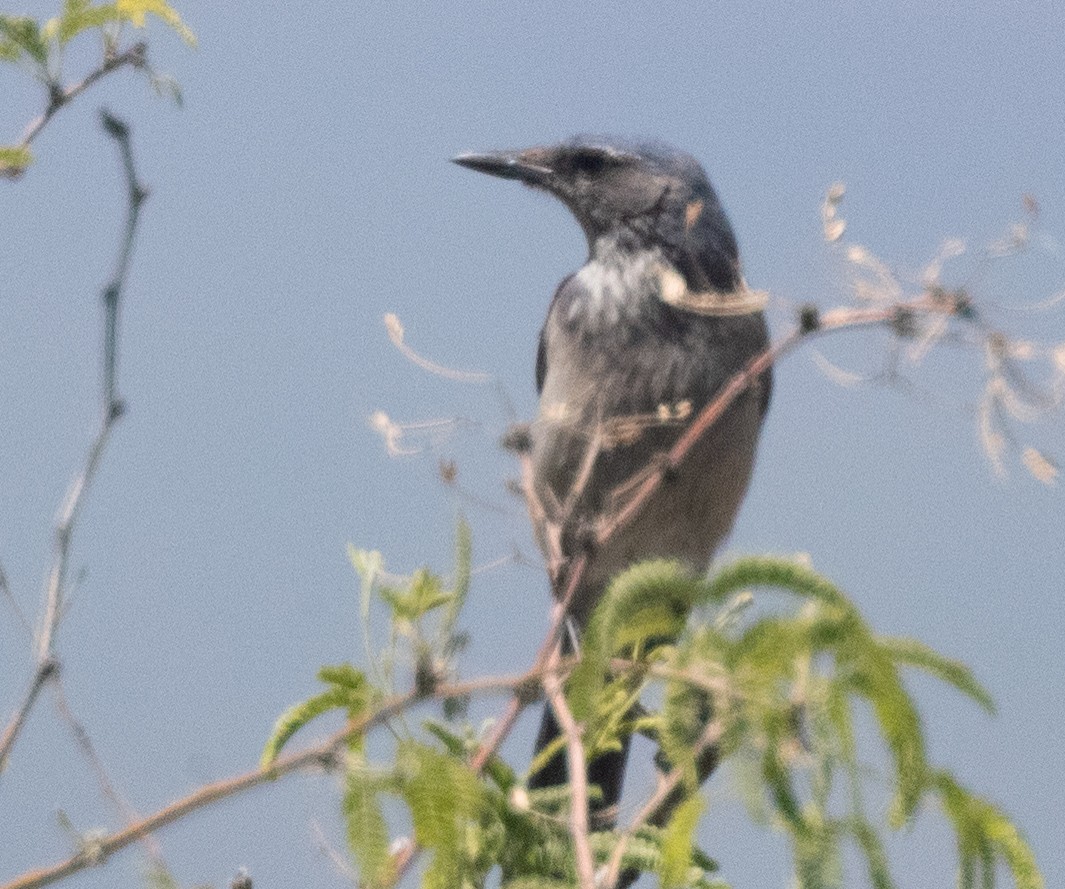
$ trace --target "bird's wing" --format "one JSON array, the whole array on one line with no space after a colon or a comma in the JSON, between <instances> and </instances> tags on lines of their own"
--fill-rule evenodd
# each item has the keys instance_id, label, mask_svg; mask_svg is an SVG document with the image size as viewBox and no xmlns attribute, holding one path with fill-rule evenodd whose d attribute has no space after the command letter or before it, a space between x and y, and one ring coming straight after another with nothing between
<instances>
[{"instance_id":1,"label":"bird's wing","mask_svg":"<svg viewBox=\"0 0 1065 889\"><path fill-rule=\"evenodd\" d=\"M570 274L563 279L558 286L553 297L543 326L540 332L536 363L536 386L538 394L542 394L543 387L547 371L547 321L550 317L552 310L559 299L560 295L574 276Z\"/></svg>"}]
</instances>

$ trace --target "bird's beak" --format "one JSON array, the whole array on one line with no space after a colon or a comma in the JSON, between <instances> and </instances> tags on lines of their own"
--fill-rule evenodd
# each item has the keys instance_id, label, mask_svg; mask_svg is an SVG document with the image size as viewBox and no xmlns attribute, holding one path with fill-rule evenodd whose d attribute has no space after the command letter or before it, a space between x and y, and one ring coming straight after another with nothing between
<instances>
[{"instance_id":1,"label":"bird's beak","mask_svg":"<svg viewBox=\"0 0 1065 889\"><path fill-rule=\"evenodd\" d=\"M518 180L530 185L545 185L553 172L550 167L538 162L540 158L536 157L533 151L498 151L487 153L464 153L451 159L454 163L467 168L502 178Z\"/></svg>"}]
</instances>

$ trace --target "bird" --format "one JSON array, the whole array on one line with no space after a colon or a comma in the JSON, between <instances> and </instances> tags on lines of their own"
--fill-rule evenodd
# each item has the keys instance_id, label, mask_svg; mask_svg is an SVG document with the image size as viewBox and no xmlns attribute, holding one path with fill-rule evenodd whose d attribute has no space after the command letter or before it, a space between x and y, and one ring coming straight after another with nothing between
<instances>
[{"instance_id":1,"label":"bird","mask_svg":"<svg viewBox=\"0 0 1065 889\"><path fill-rule=\"evenodd\" d=\"M465 168L522 183L562 201L581 227L589 248L586 262L557 286L540 333L535 374L540 409L528 429L533 531L548 561L556 600L562 597L570 564L588 547L589 532L609 521L706 404L770 344L761 295L747 288L734 232L705 170L693 156L664 143L578 135L560 143L522 149L459 154L452 161ZM674 560L693 573L705 572L716 550L731 529L747 489L773 384L769 369L740 395L631 521L591 551L568 611L577 638L611 579L630 565L652 558ZM600 787L599 824L611 824L619 806L628 747L626 738L620 750L598 755L588 766L588 782ZM560 752L529 779L530 789L566 783L566 757ZM538 753L561 734L551 707L546 705L536 743Z\"/></svg>"}]
</instances>

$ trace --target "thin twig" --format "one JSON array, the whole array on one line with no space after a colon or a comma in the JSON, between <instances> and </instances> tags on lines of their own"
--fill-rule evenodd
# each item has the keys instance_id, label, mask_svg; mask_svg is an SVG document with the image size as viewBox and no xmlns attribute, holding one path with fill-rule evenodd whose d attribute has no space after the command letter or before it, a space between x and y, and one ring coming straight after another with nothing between
<instances>
[{"instance_id":1,"label":"thin twig","mask_svg":"<svg viewBox=\"0 0 1065 889\"><path fill-rule=\"evenodd\" d=\"M338 873L346 879L352 886L359 887L358 876L345 857L330 841L320 823L315 819L311 824L315 845L330 861Z\"/></svg>"},{"instance_id":2,"label":"thin twig","mask_svg":"<svg viewBox=\"0 0 1065 889\"><path fill-rule=\"evenodd\" d=\"M30 636L32 637L33 633L32 628L17 600L10 586L6 573L0 564L0 593L8 602L17 619Z\"/></svg>"},{"instance_id":3,"label":"thin twig","mask_svg":"<svg viewBox=\"0 0 1065 889\"><path fill-rule=\"evenodd\" d=\"M562 687L562 680L556 671L550 669L544 674L543 685L546 696L565 738L570 779L570 792L569 815L570 833L573 840L577 874L581 889L595 889L595 863L590 843L589 828L588 783L582 732L566 702ZM559 659L557 653L549 663L552 667Z\"/></svg>"},{"instance_id":4,"label":"thin twig","mask_svg":"<svg viewBox=\"0 0 1065 889\"><path fill-rule=\"evenodd\" d=\"M57 710L70 729L76 743L95 775L102 794L112 805L119 817L128 823L134 823L142 817L119 792L112 781L85 727L77 718L71 709L67 700L61 677L57 677L53 685L53 692ZM142 840L148 855L157 868L166 870L160 845L151 834L145 834Z\"/></svg>"},{"instance_id":5,"label":"thin twig","mask_svg":"<svg viewBox=\"0 0 1065 889\"><path fill-rule=\"evenodd\" d=\"M105 317L103 351L104 376L102 413L99 427L90 445L83 469L73 481L60 507L53 533L53 557L46 584L45 598L36 646L36 669L22 707L14 714L0 739L0 773L4 769L13 747L42 687L56 671L55 640L64 613L66 584L72 538L84 498L96 474L114 426L123 413L122 403L116 398L117 323L120 300L129 266L140 207L147 193L137 178L131 150L128 127L116 118L103 113L104 130L119 143L128 194L126 226L115 271L103 291Z\"/></svg>"},{"instance_id":6,"label":"thin twig","mask_svg":"<svg viewBox=\"0 0 1065 889\"><path fill-rule=\"evenodd\" d=\"M643 826L647 824L661 824L662 815L685 776L685 770L677 767L661 778L654 792L620 837L613 850L607 866L606 875L603 885L609 889L619 885L619 878L623 878L621 870L623 858L629 844ZM719 742L724 732L723 726L720 720L713 720L706 727L696 746L695 754L696 758ZM623 879L622 886L628 885Z\"/></svg>"},{"instance_id":7,"label":"thin twig","mask_svg":"<svg viewBox=\"0 0 1065 889\"><path fill-rule=\"evenodd\" d=\"M63 89L57 84L50 84L49 103L41 114L28 124L19 143L19 147L28 147L58 111L105 76L125 66L140 68L146 64L146 43L138 42L125 51L111 56L79 82Z\"/></svg>"},{"instance_id":8,"label":"thin twig","mask_svg":"<svg viewBox=\"0 0 1065 889\"><path fill-rule=\"evenodd\" d=\"M537 698L536 686L525 683L516 683L504 713L496 723L487 739L481 743L470 762L470 767L477 775L481 773L509 735L524 709ZM540 682L553 661L564 626L569 607L578 586L575 582L569 586L561 601L556 602L553 608L550 624L532 667L526 675ZM392 886L399 883L418 856L421 848L412 840L403 845L391 860Z\"/></svg>"},{"instance_id":9,"label":"thin twig","mask_svg":"<svg viewBox=\"0 0 1065 889\"><path fill-rule=\"evenodd\" d=\"M20 706L12 717L0 738L0 774L4 770L11 751L18 736L43 687L58 669L58 662L53 659L46 659L38 662L28 690Z\"/></svg>"}]
</instances>

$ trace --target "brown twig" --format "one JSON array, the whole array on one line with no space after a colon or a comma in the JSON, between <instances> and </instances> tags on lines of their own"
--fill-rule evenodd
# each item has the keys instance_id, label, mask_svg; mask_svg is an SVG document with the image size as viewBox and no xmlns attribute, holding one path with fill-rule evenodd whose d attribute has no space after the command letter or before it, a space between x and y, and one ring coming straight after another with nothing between
<instances>
[{"instance_id":1,"label":"brown twig","mask_svg":"<svg viewBox=\"0 0 1065 889\"><path fill-rule=\"evenodd\" d=\"M481 773L509 735L524 709L538 697L536 690L553 659L561 636L569 606L577 588L577 584L570 584L562 600L554 605L549 627L533 665L526 675L526 681L514 683L513 694L503 714L486 740L481 743L471 760L470 767L477 775ZM420 850L416 843L409 841L392 857L391 868L393 878L390 885L398 884L415 860Z\"/></svg>"},{"instance_id":2,"label":"brown twig","mask_svg":"<svg viewBox=\"0 0 1065 889\"><path fill-rule=\"evenodd\" d=\"M28 690L21 704L12 717L0 738L0 774L4 770L11 751L29 714L33 708L41 691L58 669L58 663L55 659L50 658L38 661Z\"/></svg>"},{"instance_id":3,"label":"brown twig","mask_svg":"<svg viewBox=\"0 0 1065 889\"><path fill-rule=\"evenodd\" d=\"M544 673L543 684L546 696L565 738L570 779L570 792L569 815L570 833L573 840L577 874L581 889L595 889L595 863L590 843L588 782L581 728L577 723L565 699L561 678L555 670L551 669ZM560 659L557 646L548 666L555 666Z\"/></svg>"},{"instance_id":4,"label":"brown twig","mask_svg":"<svg viewBox=\"0 0 1065 889\"><path fill-rule=\"evenodd\" d=\"M623 858L629 844L644 825L658 823L662 812L670 802L684 778L684 769L675 768L667 774L661 777L652 796L646 802L620 837L613 850L607 866L605 879L602 885L608 889L620 885L624 886L631 882L631 879L626 882L621 870ZM723 735L723 727L719 719L708 724L696 745L695 754L697 758L705 751L717 744Z\"/></svg>"},{"instance_id":5,"label":"brown twig","mask_svg":"<svg viewBox=\"0 0 1065 889\"><path fill-rule=\"evenodd\" d=\"M27 872L7 883L0 884L0 889L35 889L52 884L74 873L102 863L106 858L146 836L207 806L304 769L326 769L335 766L350 739L387 722L412 707L427 701L493 691L512 692L537 687L543 671L532 670L517 677L487 677L463 683L441 684L428 693L418 690L390 697L371 713L353 721L321 742L307 749L280 757L270 765L211 783L118 831L93 841L75 855L54 865Z\"/></svg>"}]
</instances>

